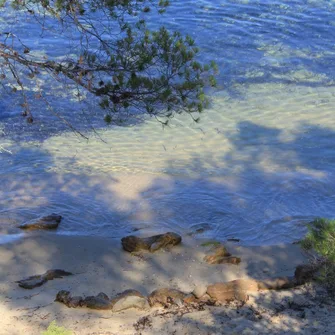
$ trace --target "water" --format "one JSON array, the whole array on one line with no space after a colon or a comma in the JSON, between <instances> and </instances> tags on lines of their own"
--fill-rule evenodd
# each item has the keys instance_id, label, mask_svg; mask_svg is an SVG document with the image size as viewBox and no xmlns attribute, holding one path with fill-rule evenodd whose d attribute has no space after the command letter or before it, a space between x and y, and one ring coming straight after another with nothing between
<instances>
[{"instance_id":1,"label":"water","mask_svg":"<svg viewBox=\"0 0 335 335\"><path fill-rule=\"evenodd\" d=\"M91 100L79 105L73 97L64 94L64 87L45 78L42 84L53 89L54 96L50 98L57 111L80 126L88 117L101 138L91 131L89 141L80 138L60 124L41 102L36 102L34 114L36 121L33 125L26 125L19 115L19 100L4 92L0 104L0 143L3 150L0 156L0 234L19 234L15 226L22 221L51 212L60 213L65 217L57 233L112 236L118 238L130 233L146 234L171 230L181 233L202 237L224 239L232 237L239 238L246 245L272 244L297 240L306 232L306 223L318 216L333 218L335 213L335 119L332 114L335 98L334 76L335 72L335 1L217 1L173 2L166 15L158 22L193 36L202 50L202 60L214 59L219 66L218 88L211 92L213 103L202 118L200 124L194 124L188 116L175 118L170 127L163 129L156 120L142 118L125 122L125 126L103 127L101 113ZM14 23L18 32L29 32L26 37L29 42L35 41L38 31L32 22L22 20ZM65 41L48 39L35 45L37 53L51 45L56 55L60 55ZM155 17L150 24L155 27L159 20ZM0 12L0 17L7 18L8 13Z\"/></svg>"}]
</instances>

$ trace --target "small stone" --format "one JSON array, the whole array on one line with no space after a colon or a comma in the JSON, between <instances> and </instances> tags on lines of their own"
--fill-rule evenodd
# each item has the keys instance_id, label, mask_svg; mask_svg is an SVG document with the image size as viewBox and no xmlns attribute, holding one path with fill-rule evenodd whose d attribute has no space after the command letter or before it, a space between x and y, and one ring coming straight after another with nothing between
<instances>
[{"instance_id":1,"label":"small stone","mask_svg":"<svg viewBox=\"0 0 335 335\"><path fill-rule=\"evenodd\" d=\"M198 299L199 299L206 294L207 290L207 286L203 285L199 285L197 286L196 286L194 290L192 292L194 296Z\"/></svg>"},{"instance_id":2,"label":"small stone","mask_svg":"<svg viewBox=\"0 0 335 335\"><path fill-rule=\"evenodd\" d=\"M53 213L50 215L46 216L36 219L28 221L19 225L18 227L22 229L32 230L41 229L56 229L61 221L63 217L54 213Z\"/></svg>"}]
</instances>

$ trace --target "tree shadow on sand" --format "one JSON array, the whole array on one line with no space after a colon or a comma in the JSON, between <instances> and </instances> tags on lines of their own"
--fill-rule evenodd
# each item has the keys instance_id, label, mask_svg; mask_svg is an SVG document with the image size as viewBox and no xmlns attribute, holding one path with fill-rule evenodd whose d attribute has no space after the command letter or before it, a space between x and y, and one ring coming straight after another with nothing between
<instances>
[{"instance_id":1,"label":"tree shadow on sand","mask_svg":"<svg viewBox=\"0 0 335 335\"><path fill-rule=\"evenodd\" d=\"M292 275L296 266L305 259L297 246L286 247L282 245L272 246L280 241L290 242L302 236L306 223L316 216L333 217L335 207L334 166L335 149L332 145L335 133L330 129L302 123L293 139L286 141L278 129L265 127L248 122L239 123L239 132L228 137L232 150L220 154L220 148L215 156L194 154L191 160L185 161L185 174L176 176L174 162L167 162L168 175L153 178L128 196L118 192L125 181L120 176L99 176L53 172L44 168L52 163L53 157L39 148L25 149L25 165L11 158L14 173L3 176L1 183L1 217L5 226L3 232L18 233L14 225L36 213L58 212L65 216L59 230L60 236L48 232L28 233L18 241L0 245L1 265L0 282L3 334L20 335L23 329L27 334L43 330L53 320L73 330L75 334L98 334L137 333L133 327L119 328L119 323L131 324L149 313L133 311L113 314L82 309L70 309L53 301L58 290L69 289L76 295L106 293L110 296L129 288L138 289L146 294L159 287L172 287L190 291L199 283L209 284L244 277L259 279L280 275ZM255 311L270 310L277 319L277 325L271 328L273 334L302 333L301 324L310 332L318 330L315 317L306 309L303 324L301 322L305 306L281 318L289 309L279 307L301 295L301 288L287 293L287 297L274 293L255 297L257 308L247 304L242 313L225 307L208 307L203 311L170 317L166 315L158 318L152 326L143 330L141 334L154 334L160 331L193 334L221 334L232 318L237 325L224 333L241 332L241 324L260 333L267 331L266 318L260 319ZM169 251L135 257L121 250L120 237L126 233L145 235L172 229L184 236L185 243ZM207 265L202 260L204 252L200 245L202 239L215 237L222 242L231 237L240 238L244 245L264 245L252 247L227 244L234 254L243 256L241 265ZM18 287L15 281L54 268L61 268L76 273L73 277L50 281L40 288L28 292ZM94 235L100 235L103 230L108 237L90 236L72 236L71 225L80 228L80 224ZM325 153L322 162L315 157L317 150ZM125 183L131 188L133 176ZM37 164L35 170L28 170L29 165ZM14 170L19 163L23 170ZM38 166L38 154L42 163ZM12 220L11 224L6 223L5 219Z\"/></svg>"}]
</instances>

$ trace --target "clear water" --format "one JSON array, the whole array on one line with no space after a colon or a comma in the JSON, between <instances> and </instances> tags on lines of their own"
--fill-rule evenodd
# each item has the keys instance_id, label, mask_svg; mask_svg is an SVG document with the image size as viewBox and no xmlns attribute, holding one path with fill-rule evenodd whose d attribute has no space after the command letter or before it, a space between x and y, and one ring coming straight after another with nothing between
<instances>
[{"instance_id":1,"label":"clear water","mask_svg":"<svg viewBox=\"0 0 335 335\"><path fill-rule=\"evenodd\" d=\"M91 101L80 104L64 93L64 88L46 78L42 84L50 88L50 96L55 109L80 127L87 117L103 141L92 131L88 142L66 129L41 102L37 101L34 111L36 122L27 126L19 115L19 99L3 91L0 102L0 226L1 234L19 234L15 225L27 219L52 212L60 213L65 217L57 233L64 234L106 235L118 238L129 233L144 234L173 230L183 234L191 234L201 227L202 232L194 236L223 239L233 237L241 239L242 243L252 245L295 241L305 233L307 223L317 216L332 218L335 212L335 121L333 108L335 101L335 1L192 1L173 2L166 15L152 19L151 26L163 24L193 36L202 50L202 60L214 59L219 66L218 88L212 93L213 105L203 116L200 124L194 124L186 115L174 119L170 127L163 129L157 121L145 118L125 121L125 126L103 127L101 113ZM27 41L35 45L36 52L42 52L51 46L56 56L60 55L66 44L64 40L48 38L37 43L38 29L27 19L13 21L11 13L2 11L0 15L0 25L14 24L17 32L25 35Z\"/></svg>"}]
</instances>

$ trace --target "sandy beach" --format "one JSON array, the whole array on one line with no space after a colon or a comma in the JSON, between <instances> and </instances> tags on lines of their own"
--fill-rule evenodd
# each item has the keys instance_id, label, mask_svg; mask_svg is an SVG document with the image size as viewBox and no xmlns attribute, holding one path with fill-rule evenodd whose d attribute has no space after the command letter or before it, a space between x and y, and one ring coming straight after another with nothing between
<instances>
[{"instance_id":1,"label":"sandy beach","mask_svg":"<svg viewBox=\"0 0 335 335\"><path fill-rule=\"evenodd\" d=\"M0 293L1 335L41 334L53 320L70 330L76 335L139 334L265 334L320 334L329 329L328 334L333 334L335 315L334 305L326 303L327 298L323 289L313 284L309 284L290 290L257 292L250 295L250 299L243 307L234 305L206 307L202 310L168 310L156 308L145 311L131 309L116 313L109 311L98 311L81 308L71 309L53 300L59 290L68 290L75 295L93 295L103 292L111 297L127 289L135 289L147 295L157 288L168 287L190 292L197 286L243 278L262 279L272 277L293 275L296 266L308 260L297 244L256 247L244 247L232 242L225 243L229 251L235 256L241 257L242 261L239 265L225 264L214 265L206 264L203 260L207 247L201 246L202 241L184 237L183 243L167 251L161 250L154 253L142 253L139 257L123 251L119 239L76 236L62 236L44 232L38 233L26 234L24 238L7 244L0 245ZM70 271L76 275L50 281L42 286L31 290L20 288L15 281L56 268ZM136 324L142 317L148 317L148 322L143 326Z\"/></svg>"}]
</instances>

